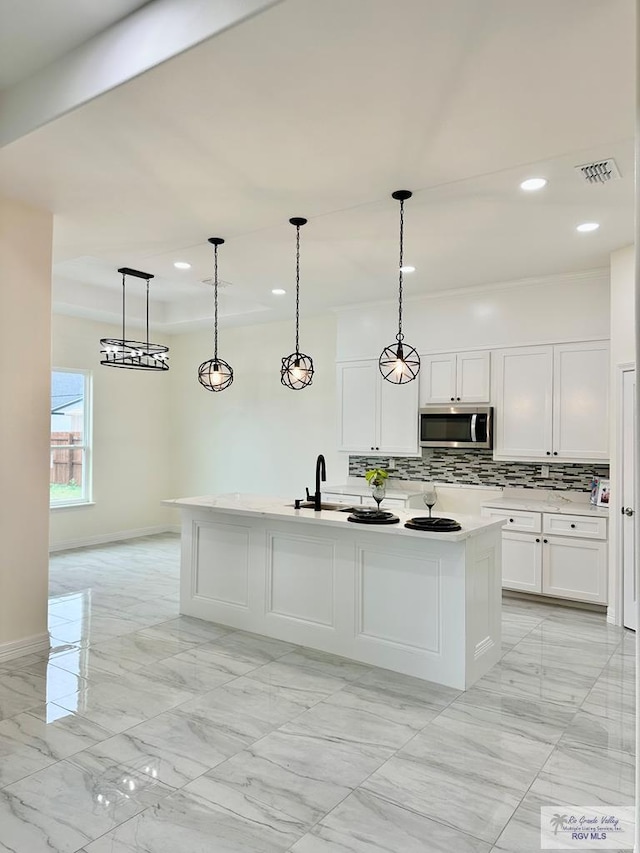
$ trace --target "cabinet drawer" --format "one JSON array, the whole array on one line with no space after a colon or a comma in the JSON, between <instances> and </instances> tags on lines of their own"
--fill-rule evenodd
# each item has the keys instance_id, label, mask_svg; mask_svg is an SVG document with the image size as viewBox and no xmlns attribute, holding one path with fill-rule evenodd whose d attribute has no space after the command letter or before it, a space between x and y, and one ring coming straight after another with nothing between
<instances>
[{"instance_id":1,"label":"cabinet drawer","mask_svg":"<svg viewBox=\"0 0 640 853\"><path fill-rule=\"evenodd\" d=\"M381 508L382 510L389 509L404 509L406 505L405 501L401 499L386 498L382 501ZM372 497L362 496L362 504L365 506L377 506L375 501Z\"/></svg>"},{"instance_id":2,"label":"cabinet drawer","mask_svg":"<svg viewBox=\"0 0 640 853\"><path fill-rule=\"evenodd\" d=\"M541 513L530 511L512 511L504 509L486 508L482 509L482 516L497 520L504 520L506 523L503 528L503 532L508 531L526 532L537 533L541 532Z\"/></svg>"},{"instance_id":3,"label":"cabinet drawer","mask_svg":"<svg viewBox=\"0 0 640 853\"><path fill-rule=\"evenodd\" d=\"M322 497L323 501L341 503L343 503L347 506L353 505L355 506L361 504L361 497L358 495L326 492L322 491Z\"/></svg>"},{"instance_id":4,"label":"cabinet drawer","mask_svg":"<svg viewBox=\"0 0 640 853\"><path fill-rule=\"evenodd\" d=\"M607 519L603 517L543 513L543 529L544 533L566 536L574 536L589 539L607 539Z\"/></svg>"}]
</instances>

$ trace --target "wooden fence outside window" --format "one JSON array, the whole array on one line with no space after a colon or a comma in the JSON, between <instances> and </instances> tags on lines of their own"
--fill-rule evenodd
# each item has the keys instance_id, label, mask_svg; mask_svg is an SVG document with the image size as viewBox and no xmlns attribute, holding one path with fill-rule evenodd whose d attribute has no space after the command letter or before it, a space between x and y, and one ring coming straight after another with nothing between
<instances>
[{"instance_id":1,"label":"wooden fence outside window","mask_svg":"<svg viewBox=\"0 0 640 853\"><path fill-rule=\"evenodd\" d=\"M50 484L67 484L74 483L80 485L82 481L83 446L82 435L78 432L53 432L51 436L51 463ZM57 445L71 445L65 447Z\"/></svg>"}]
</instances>

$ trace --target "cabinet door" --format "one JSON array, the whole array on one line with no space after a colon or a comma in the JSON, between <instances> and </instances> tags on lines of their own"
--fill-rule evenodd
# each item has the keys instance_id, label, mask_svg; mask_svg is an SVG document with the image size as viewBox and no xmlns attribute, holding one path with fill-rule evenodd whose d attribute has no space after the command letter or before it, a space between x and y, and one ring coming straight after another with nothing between
<instances>
[{"instance_id":1,"label":"cabinet door","mask_svg":"<svg viewBox=\"0 0 640 853\"><path fill-rule=\"evenodd\" d=\"M378 424L378 432L375 449L390 455L414 455L418 453L418 401L419 387L417 379L402 385L397 385L386 381L380 375L379 382L378 399L379 403Z\"/></svg>"},{"instance_id":2,"label":"cabinet door","mask_svg":"<svg viewBox=\"0 0 640 853\"><path fill-rule=\"evenodd\" d=\"M554 346L554 409L553 454L558 457L589 460L609 458L608 442L609 348L605 342L587 343Z\"/></svg>"},{"instance_id":3,"label":"cabinet door","mask_svg":"<svg viewBox=\"0 0 640 853\"><path fill-rule=\"evenodd\" d=\"M456 400L456 354L445 354L443 355L430 355L421 357L421 365L419 377L420 383L420 405L444 403L449 403Z\"/></svg>"},{"instance_id":4,"label":"cabinet door","mask_svg":"<svg viewBox=\"0 0 640 853\"><path fill-rule=\"evenodd\" d=\"M542 551L541 536L511 532L502 532L502 584L504 588L537 593L542 592Z\"/></svg>"},{"instance_id":5,"label":"cabinet door","mask_svg":"<svg viewBox=\"0 0 640 853\"><path fill-rule=\"evenodd\" d=\"M338 365L338 415L339 425L338 450L366 453L376 449L376 423L378 380L379 376L377 362L363 361L342 364Z\"/></svg>"},{"instance_id":6,"label":"cabinet door","mask_svg":"<svg viewBox=\"0 0 640 853\"><path fill-rule=\"evenodd\" d=\"M495 379L493 399L496 407L494 453L495 458L552 458L553 347L540 346L496 351L495 355Z\"/></svg>"},{"instance_id":7,"label":"cabinet door","mask_svg":"<svg viewBox=\"0 0 640 853\"><path fill-rule=\"evenodd\" d=\"M465 403L488 403L490 399L490 354L487 350L477 352L463 352L457 354L457 377L456 398Z\"/></svg>"},{"instance_id":8,"label":"cabinet door","mask_svg":"<svg viewBox=\"0 0 640 853\"><path fill-rule=\"evenodd\" d=\"M607 604L607 546L606 542L562 537L545 537L543 547L543 575L542 590L543 594L584 601Z\"/></svg>"}]
</instances>

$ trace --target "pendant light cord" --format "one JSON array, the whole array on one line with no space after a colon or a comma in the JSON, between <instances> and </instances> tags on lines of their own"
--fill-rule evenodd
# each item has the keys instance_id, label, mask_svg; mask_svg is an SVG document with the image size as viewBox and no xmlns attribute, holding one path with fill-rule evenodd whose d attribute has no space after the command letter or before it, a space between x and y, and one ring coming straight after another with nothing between
<instances>
[{"instance_id":1,"label":"pendant light cord","mask_svg":"<svg viewBox=\"0 0 640 853\"><path fill-rule=\"evenodd\" d=\"M126 305L125 292L125 281L126 277L124 273L122 275L122 342L123 352L124 354L125 336L125 309Z\"/></svg>"},{"instance_id":2,"label":"pendant light cord","mask_svg":"<svg viewBox=\"0 0 640 853\"><path fill-rule=\"evenodd\" d=\"M218 362L218 245L214 243L214 362Z\"/></svg>"},{"instance_id":3,"label":"pendant light cord","mask_svg":"<svg viewBox=\"0 0 640 853\"><path fill-rule=\"evenodd\" d=\"M399 343L403 340L404 336L402 332L402 311L403 289L403 246L404 224L404 199L401 199L400 204L400 240L399 263L399 295L398 328L398 333L395 337Z\"/></svg>"},{"instance_id":4,"label":"pendant light cord","mask_svg":"<svg viewBox=\"0 0 640 853\"><path fill-rule=\"evenodd\" d=\"M149 279L146 282L146 335L147 355L149 351Z\"/></svg>"},{"instance_id":5,"label":"pendant light cord","mask_svg":"<svg viewBox=\"0 0 640 853\"><path fill-rule=\"evenodd\" d=\"M296 335L295 348L296 356L299 352L299 293L300 271L300 227L298 224L296 227Z\"/></svg>"}]
</instances>

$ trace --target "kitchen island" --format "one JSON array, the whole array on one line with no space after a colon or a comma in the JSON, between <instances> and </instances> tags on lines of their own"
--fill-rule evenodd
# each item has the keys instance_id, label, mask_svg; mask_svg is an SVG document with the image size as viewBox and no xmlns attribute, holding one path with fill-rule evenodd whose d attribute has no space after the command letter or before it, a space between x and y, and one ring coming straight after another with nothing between
<instances>
[{"instance_id":1,"label":"kitchen island","mask_svg":"<svg viewBox=\"0 0 640 853\"><path fill-rule=\"evenodd\" d=\"M464 690L489 670L500 658L501 586L501 520L458 516L463 529L448 534L405 529L404 522L417 512L397 512L401 524L381 526L349 523L347 513L330 510L296 509L284 499L252 495L230 494L163 501L182 510L182 529L180 613L324 651Z\"/></svg>"}]
</instances>

